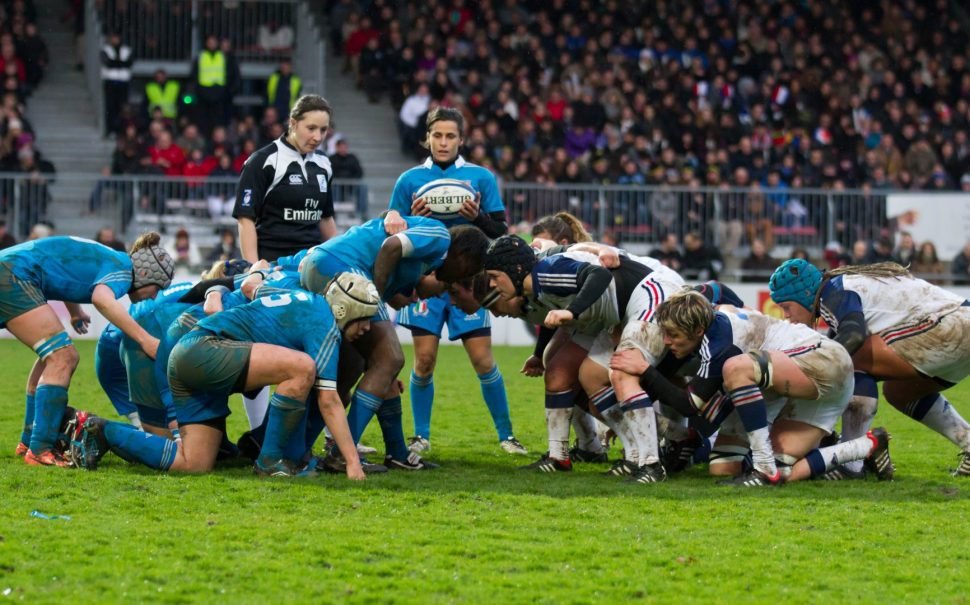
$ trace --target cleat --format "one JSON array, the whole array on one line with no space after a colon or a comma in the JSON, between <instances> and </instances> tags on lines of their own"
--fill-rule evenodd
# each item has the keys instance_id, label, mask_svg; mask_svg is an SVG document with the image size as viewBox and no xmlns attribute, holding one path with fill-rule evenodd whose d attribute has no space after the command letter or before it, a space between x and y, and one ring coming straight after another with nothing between
<instances>
[{"instance_id":1,"label":"cleat","mask_svg":"<svg viewBox=\"0 0 970 605\"><path fill-rule=\"evenodd\" d=\"M252 434L251 431L245 431L239 438L236 444L239 456L247 458L255 462L259 457L261 449L261 445Z\"/></svg>"},{"instance_id":2,"label":"cleat","mask_svg":"<svg viewBox=\"0 0 970 605\"><path fill-rule=\"evenodd\" d=\"M686 439L686 440L668 443L661 453L661 461L665 469L668 469L671 474L680 472L693 465L693 456L699 445L696 439Z\"/></svg>"},{"instance_id":3,"label":"cleat","mask_svg":"<svg viewBox=\"0 0 970 605\"><path fill-rule=\"evenodd\" d=\"M363 455L376 454L377 452L376 448L375 448L358 443L356 446L359 455Z\"/></svg>"},{"instance_id":4,"label":"cleat","mask_svg":"<svg viewBox=\"0 0 970 605\"><path fill-rule=\"evenodd\" d=\"M872 430L868 433L868 437L874 442L874 446L868 457L864 461L865 468L870 472L875 474L880 481L888 481L893 480L895 468L891 460L889 452L889 441L891 438L890 434L881 426Z\"/></svg>"},{"instance_id":5,"label":"cleat","mask_svg":"<svg viewBox=\"0 0 970 605\"><path fill-rule=\"evenodd\" d=\"M519 467L522 470L534 470L547 473L556 472L572 472L572 464L570 460L561 460L550 457L546 452L537 461L527 465Z\"/></svg>"},{"instance_id":6,"label":"cleat","mask_svg":"<svg viewBox=\"0 0 970 605\"><path fill-rule=\"evenodd\" d=\"M429 440L419 435L417 435L408 439L408 450L413 453L418 454L430 451L431 447Z\"/></svg>"},{"instance_id":7,"label":"cleat","mask_svg":"<svg viewBox=\"0 0 970 605\"><path fill-rule=\"evenodd\" d=\"M100 461L110 448L104 433L104 427L108 420L99 417L86 415L85 421L81 425L81 432L71 439L69 452L70 458L76 466L90 470L96 470Z\"/></svg>"},{"instance_id":8,"label":"cleat","mask_svg":"<svg viewBox=\"0 0 970 605\"><path fill-rule=\"evenodd\" d=\"M957 468L952 471L952 476L959 477L970 477L970 451L960 452L961 461Z\"/></svg>"},{"instance_id":9,"label":"cleat","mask_svg":"<svg viewBox=\"0 0 970 605\"><path fill-rule=\"evenodd\" d=\"M500 442L500 447L506 452L510 454L523 455L528 455L528 451L514 436L510 436L509 438Z\"/></svg>"},{"instance_id":10,"label":"cleat","mask_svg":"<svg viewBox=\"0 0 970 605\"><path fill-rule=\"evenodd\" d=\"M237 445L231 442L225 433L223 433L222 440L219 447L216 460L219 461L231 460L240 457L240 450Z\"/></svg>"},{"instance_id":11,"label":"cleat","mask_svg":"<svg viewBox=\"0 0 970 605\"><path fill-rule=\"evenodd\" d=\"M335 474L345 474L346 470L346 463L344 457L335 451L329 454L319 463L317 467L328 473ZM386 473L389 469L383 465L369 462L366 458L361 456L360 461L362 469L366 474L381 473Z\"/></svg>"},{"instance_id":12,"label":"cleat","mask_svg":"<svg viewBox=\"0 0 970 605\"><path fill-rule=\"evenodd\" d=\"M85 411L74 411L62 426L62 432L66 448L62 450L58 447L61 444L55 444L55 451L63 451L68 459L77 467L84 468L83 449L80 445L82 441L84 429L84 425L91 415Z\"/></svg>"},{"instance_id":13,"label":"cleat","mask_svg":"<svg viewBox=\"0 0 970 605\"><path fill-rule=\"evenodd\" d=\"M604 463L609 461L607 452L605 450L598 452L582 449L577 443L569 451L569 457L571 462L596 463Z\"/></svg>"},{"instance_id":14,"label":"cleat","mask_svg":"<svg viewBox=\"0 0 970 605\"><path fill-rule=\"evenodd\" d=\"M29 448L24 457L24 462L29 465L42 466L55 466L65 468L75 467L73 463L61 453L50 450L45 451L35 455Z\"/></svg>"},{"instance_id":15,"label":"cleat","mask_svg":"<svg viewBox=\"0 0 970 605\"><path fill-rule=\"evenodd\" d=\"M58 430L58 434L53 447L53 451L69 456L69 452L72 438L78 435L84 422L91 414L87 412L77 410L71 406L66 406L61 423Z\"/></svg>"},{"instance_id":16,"label":"cleat","mask_svg":"<svg viewBox=\"0 0 970 605\"><path fill-rule=\"evenodd\" d=\"M17 444L15 451L15 455L18 457L22 457L26 454L29 449L28 445L22 442Z\"/></svg>"},{"instance_id":17,"label":"cleat","mask_svg":"<svg viewBox=\"0 0 970 605\"><path fill-rule=\"evenodd\" d=\"M865 480L867 476L867 473L864 466L861 471L853 471L844 465L840 465L820 476L816 478L820 480L833 481L856 480Z\"/></svg>"},{"instance_id":18,"label":"cleat","mask_svg":"<svg viewBox=\"0 0 970 605\"><path fill-rule=\"evenodd\" d=\"M638 470L632 475L624 480L624 482L645 484L662 482L666 480L667 474L662 464L659 462L640 466Z\"/></svg>"},{"instance_id":19,"label":"cleat","mask_svg":"<svg viewBox=\"0 0 970 605\"><path fill-rule=\"evenodd\" d=\"M435 469L440 467L440 465L423 460L418 454L412 452L405 461L395 459L388 455L384 458L384 466L390 470L397 470L418 471Z\"/></svg>"},{"instance_id":20,"label":"cleat","mask_svg":"<svg viewBox=\"0 0 970 605\"><path fill-rule=\"evenodd\" d=\"M280 477L309 478L317 476L318 472L313 468L309 468L309 465L299 467L291 461L286 459L268 460L260 456L254 464L253 469L254 473L262 477Z\"/></svg>"},{"instance_id":21,"label":"cleat","mask_svg":"<svg viewBox=\"0 0 970 605\"><path fill-rule=\"evenodd\" d=\"M781 485L782 482L781 473L778 469L772 477L756 469L754 469L730 479L723 480L716 483L719 485L730 485L738 487L751 487L772 486Z\"/></svg>"},{"instance_id":22,"label":"cleat","mask_svg":"<svg viewBox=\"0 0 970 605\"><path fill-rule=\"evenodd\" d=\"M629 476L634 474L639 470L639 466L632 462L625 459L619 459L614 462L610 469L603 474L607 476Z\"/></svg>"}]
</instances>

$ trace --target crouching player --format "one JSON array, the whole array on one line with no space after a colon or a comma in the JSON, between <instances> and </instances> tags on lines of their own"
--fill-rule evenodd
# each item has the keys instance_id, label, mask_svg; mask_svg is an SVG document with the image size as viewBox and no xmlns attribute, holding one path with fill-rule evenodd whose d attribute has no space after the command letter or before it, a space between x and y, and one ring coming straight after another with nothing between
<instances>
[{"instance_id":1,"label":"crouching player","mask_svg":"<svg viewBox=\"0 0 970 605\"><path fill-rule=\"evenodd\" d=\"M125 456L161 470L204 472L212 470L225 429L229 395L274 384L278 386L270 402L264 446L254 468L257 473L275 476L296 476L304 470L281 455L295 427L300 425L306 413L306 401L311 388L316 388L321 412L347 464L346 473L352 480L365 478L336 392L337 360L341 336L352 341L369 330L369 318L376 313L379 299L371 281L350 273L338 275L325 289L323 296L296 289L263 296L251 303L204 318L174 346L169 362L168 376L180 429L181 442L136 433L122 424L95 418L87 419L81 444L88 467L93 467L108 448L119 450Z\"/></svg>"},{"instance_id":2,"label":"crouching player","mask_svg":"<svg viewBox=\"0 0 970 605\"><path fill-rule=\"evenodd\" d=\"M684 414L720 417L715 408L733 404L734 412L724 421L714 451L727 446L751 448L753 469L743 472L741 459L711 465L712 474L737 475L726 483L744 486L769 485L821 475L843 461L874 456L888 461L888 435L882 428L853 441L817 450L820 440L832 431L850 396L853 384L851 359L840 345L804 326L796 326L753 311L729 310L717 311L702 294L688 290L674 295L658 307L654 319L656 327L640 321L629 324L611 363L613 384L625 404L639 400L658 400ZM657 339L661 339L666 353L681 361L696 354L700 363L686 389L678 388L658 370Z\"/></svg>"},{"instance_id":3,"label":"crouching player","mask_svg":"<svg viewBox=\"0 0 970 605\"><path fill-rule=\"evenodd\" d=\"M864 432L876 413L877 391L875 380L884 380L883 394L892 406L945 437L960 448L961 461L953 475L970 477L970 426L941 392L953 386L970 374L970 301L913 276L903 266L893 263L843 267L823 273L805 260L787 260L772 275L769 285L772 298L792 323L814 325L820 315L831 328L833 338L847 349L857 369L854 414L851 425L843 417L843 435Z\"/></svg>"},{"instance_id":4,"label":"crouching player","mask_svg":"<svg viewBox=\"0 0 970 605\"><path fill-rule=\"evenodd\" d=\"M34 350L38 357L28 379L24 427L16 453L24 455L26 464L39 465L71 466L71 462L53 449L68 402L68 387L78 363L78 354L60 320L48 300L62 300L68 308L75 331L85 333L91 318L79 307L81 303L92 304L113 324L136 341L150 357L155 357L158 341L133 321L118 299L127 294L133 302L151 298L171 283L174 264L170 256L160 247L158 233L148 233L137 239L129 256L93 241L70 237L53 237L24 243L0 251L0 328L6 327L16 338Z\"/></svg>"}]
</instances>

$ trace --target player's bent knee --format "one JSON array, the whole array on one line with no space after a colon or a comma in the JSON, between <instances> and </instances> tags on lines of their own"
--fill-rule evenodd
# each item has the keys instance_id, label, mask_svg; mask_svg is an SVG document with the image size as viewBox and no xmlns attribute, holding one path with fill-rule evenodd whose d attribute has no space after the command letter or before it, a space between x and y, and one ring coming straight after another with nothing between
<instances>
[{"instance_id":1,"label":"player's bent knee","mask_svg":"<svg viewBox=\"0 0 970 605\"><path fill-rule=\"evenodd\" d=\"M40 360L49 367L53 365L68 367L72 369L76 367L79 361L79 356L70 337L66 331L61 331L40 341L32 347Z\"/></svg>"}]
</instances>

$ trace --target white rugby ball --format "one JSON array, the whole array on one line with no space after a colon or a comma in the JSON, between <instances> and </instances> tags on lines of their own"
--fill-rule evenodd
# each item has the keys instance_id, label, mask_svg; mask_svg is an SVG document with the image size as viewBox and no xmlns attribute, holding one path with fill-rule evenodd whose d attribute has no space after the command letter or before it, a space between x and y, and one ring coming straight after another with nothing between
<instances>
[{"instance_id":1,"label":"white rugby ball","mask_svg":"<svg viewBox=\"0 0 970 605\"><path fill-rule=\"evenodd\" d=\"M458 212L466 200L475 200L476 191L466 182L454 179L438 179L423 185L416 193L416 199L424 199L425 204L435 217L442 218L449 218L457 216Z\"/></svg>"}]
</instances>

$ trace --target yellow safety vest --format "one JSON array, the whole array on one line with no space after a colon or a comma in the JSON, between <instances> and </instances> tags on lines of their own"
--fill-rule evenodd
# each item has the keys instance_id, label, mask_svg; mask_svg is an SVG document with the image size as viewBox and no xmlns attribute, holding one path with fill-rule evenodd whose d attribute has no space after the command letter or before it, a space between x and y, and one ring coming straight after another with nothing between
<instances>
[{"instance_id":1,"label":"yellow safety vest","mask_svg":"<svg viewBox=\"0 0 970 605\"><path fill-rule=\"evenodd\" d=\"M279 81L281 77L279 73L274 72L269 78L267 85L267 97L270 104L275 103ZM302 82L297 76L291 74L289 90L290 94L288 109L291 109L300 93Z\"/></svg>"},{"instance_id":2,"label":"yellow safety vest","mask_svg":"<svg viewBox=\"0 0 970 605\"><path fill-rule=\"evenodd\" d=\"M174 119L177 117L177 106L180 87L177 81L169 80L164 84L164 88L154 81L151 82L146 85L145 92L148 103L149 115L157 107L161 108L162 114L165 118Z\"/></svg>"},{"instance_id":3,"label":"yellow safety vest","mask_svg":"<svg viewBox=\"0 0 970 605\"><path fill-rule=\"evenodd\" d=\"M224 54L220 51L210 52L204 49L200 55L198 61L198 84L203 87L222 86L226 86L226 63Z\"/></svg>"}]
</instances>

